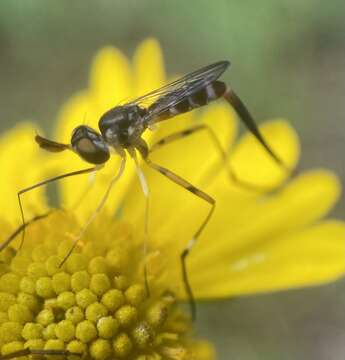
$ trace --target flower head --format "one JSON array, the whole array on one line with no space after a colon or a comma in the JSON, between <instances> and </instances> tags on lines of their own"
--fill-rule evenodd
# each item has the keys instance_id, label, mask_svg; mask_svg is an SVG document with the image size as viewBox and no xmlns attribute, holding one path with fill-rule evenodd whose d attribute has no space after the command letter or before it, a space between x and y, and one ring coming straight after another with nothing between
<instances>
[{"instance_id":1,"label":"flower head","mask_svg":"<svg viewBox=\"0 0 345 360\"><path fill-rule=\"evenodd\" d=\"M199 199L153 171L144 169L150 189L149 246L147 257L143 257L142 248L144 240L144 198L132 164L128 162L124 175L114 188L102 211L85 233L78 247L62 267L58 266L71 244L71 234L75 234L93 212L119 165L120 159L114 155L105 168L97 173L95 185L86 193L89 183L88 177L78 176L64 180L59 186L63 208L73 211L57 212L29 226L23 249L16 253L11 247L1 254L0 340L3 355L25 347L35 348L64 349L85 354L91 358L121 357L131 359L144 359L144 355L173 359L212 359L212 350L204 343L195 343L190 336L190 322L176 306L176 301L186 299L181 277L180 254L208 212L208 206ZM339 182L335 175L325 170L307 171L295 178L274 194L264 196L240 188L229 180L226 173L219 165L218 154L205 134L198 134L175 145L171 144L152 154L154 161L171 169L215 198L217 203L214 215L188 258L188 273L195 296L199 299L212 299L319 284L336 279L344 274L344 223L336 220L322 220L338 199L340 192ZM150 39L143 42L136 51L132 64L119 50L108 47L98 53L92 65L89 87L71 98L62 109L57 122L55 140L69 143L73 129L83 121L96 128L98 119L109 108L160 86L165 80L161 51L157 42ZM229 161L239 178L260 187L277 187L286 180L287 174L273 162L252 136L246 134L235 144L237 121L233 110L220 101L200 111L195 111L165 122L154 132L146 132L145 139L150 144L167 135L199 123L207 123L218 136L223 147L229 151ZM0 194L8 206L1 217L4 239L19 216L15 200L17 191L49 176L85 168L85 163L73 153L45 154L39 151L33 140L33 126L23 123L0 140L1 167L8 176L7 180L1 179ZM289 168L295 167L299 155L299 146L296 134L285 120L274 120L264 124L260 129L270 145ZM42 188L24 195L23 202L27 218L47 209ZM151 295L147 298L142 273L147 265ZM18 176L18 168L22 169L25 177Z\"/></svg>"},{"instance_id":2,"label":"flower head","mask_svg":"<svg viewBox=\"0 0 345 360\"><path fill-rule=\"evenodd\" d=\"M32 350L64 350L94 359L120 358L129 359L148 359L163 358L180 360L194 357L201 344L191 340L190 333L190 321L176 305L176 298L174 294L153 284L149 298L142 283L142 274L140 270L143 260L141 254L140 241L128 225L105 218L97 220L88 233L84 246L70 256L64 265L60 267L61 260L71 245L71 240L64 239L66 233L73 231L78 224L69 213L55 212L43 224L37 223L30 226L26 243L22 250L16 254L13 248L7 248L1 255L0 300L0 341L2 354L5 355L28 348ZM100 234L99 227L106 227L107 231Z\"/></svg>"}]
</instances>

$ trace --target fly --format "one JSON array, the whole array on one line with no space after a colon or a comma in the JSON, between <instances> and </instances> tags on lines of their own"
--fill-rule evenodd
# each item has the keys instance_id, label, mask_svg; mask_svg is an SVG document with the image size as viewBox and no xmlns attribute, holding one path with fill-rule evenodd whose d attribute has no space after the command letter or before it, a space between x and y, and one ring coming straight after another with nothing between
<instances>
[{"instance_id":1,"label":"fly","mask_svg":"<svg viewBox=\"0 0 345 360\"><path fill-rule=\"evenodd\" d=\"M75 237L73 245L63 260L61 265L65 262L76 246L90 224L102 209L112 188L120 178L125 168L127 154L134 160L140 184L146 200L144 256L146 257L148 233L148 210L149 188L138 160L138 154L148 166L209 204L210 209L207 215L180 255L183 281L185 289L191 308L192 317L195 318L196 310L195 302L188 276L186 260L194 245L211 218L215 208L216 200L205 192L190 183L170 170L150 160L150 153L170 143L203 131L209 135L231 179L242 187L255 189L256 187L238 179L228 164L227 155L213 130L205 124L199 124L161 139L150 148L141 136L150 127L159 122L164 121L206 105L218 99L224 98L235 110L248 129L254 136L278 165L288 170L283 162L270 147L261 134L254 120L244 104L232 89L222 81L218 80L231 63L227 61L219 61L190 73L175 81L123 105L117 106L109 110L102 115L98 123L99 131L84 125L80 125L73 130L69 144L61 143L36 135L35 140L42 149L52 152L72 151L92 166L87 168L59 175L28 187L18 192L18 198L22 221L20 229L4 244L8 245L21 230L22 232L21 245L24 240L26 226L33 221L26 223L21 198L23 194L36 188L61 179L73 176L95 172L104 166L110 157L110 148L121 157L121 164L116 175L112 178L105 193L93 214L88 219L79 234ZM145 267L145 283L148 294L147 271ZM0 250L6 246L2 245Z\"/></svg>"}]
</instances>

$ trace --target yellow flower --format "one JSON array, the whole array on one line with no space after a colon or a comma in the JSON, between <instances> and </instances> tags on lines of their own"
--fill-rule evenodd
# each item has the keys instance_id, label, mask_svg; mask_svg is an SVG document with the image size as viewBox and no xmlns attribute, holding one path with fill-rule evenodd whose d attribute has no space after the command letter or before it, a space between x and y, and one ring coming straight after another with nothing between
<instances>
[{"instance_id":1,"label":"yellow flower","mask_svg":"<svg viewBox=\"0 0 345 360\"><path fill-rule=\"evenodd\" d=\"M80 246L59 270L57 264L70 246L70 235L75 234L93 212L118 168L121 160L115 155L96 176L96 183L85 196L90 180L87 174L66 179L59 184L62 208L75 210L54 214L30 226L23 247L15 257L11 248L2 253L0 312L0 340L3 354L28 346L32 348L63 349L86 353L92 358L105 358L111 355L143 360L142 353L169 359L213 359L211 347L191 341L189 320L175 306L175 298L186 300L181 274L180 254L210 209L204 202L150 169L144 169L150 189L149 234L149 255L143 260L142 249L144 234L144 198L136 176L134 164L128 162L124 175L114 188L102 212L88 229ZM244 190L231 183L223 170L219 171L218 154L205 134L199 134L168 146L152 154L152 159L179 174L214 197L218 203L214 215L188 258L188 274L196 299L213 299L320 284L339 278L344 272L344 223L336 220L322 220L338 199L341 191L338 179L326 169L304 172L274 194L264 196ZM69 144L72 131L79 124L85 123L97 129L98 118L108 109L162 85L166 80L160 47L155 40L148 39L139 46L131 64L119 50L109 47L99 51L92 65L89 86L69 100L60 113L53 139ZM1 168L6 176L1 178L0 194L6 208L1 217L3 240L20 219L16 199L17 191L52 175L87 168L86 164L73 153L46 154L38 150L33 138L35 127L25 122L0 139ZM277 187L285 181L287 174L275 164L251 135L244 135L236 145L237 120L233 110L225 103L219 101L199 111L192 112L165 122L154 132L147 132L145 139L151 144L168 134L184 129L197 122L206 122L218 136L223 147L230 150L229 160L239 178L258 186ZM289 167L293 168L299 159L299 146L297 135L285 120L278 119L264 124L261 130L268 142ZM23 195L23 203L27 219L48 209L42 188ZM147 299L142 288L144 263L148 266L151 296ZM103 299L106 293L115 291L124 302L114 303ZM22 326L24 322L32 322L31 327Z\"/></svg>"}]
</instances>

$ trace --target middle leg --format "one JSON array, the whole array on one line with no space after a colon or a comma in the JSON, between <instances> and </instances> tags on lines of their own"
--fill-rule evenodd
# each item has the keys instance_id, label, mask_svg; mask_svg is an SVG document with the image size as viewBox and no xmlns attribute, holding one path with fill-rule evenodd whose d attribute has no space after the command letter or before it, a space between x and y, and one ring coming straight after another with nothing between
<instances>
[{"instance_id":1,"label":"middle leg","mask_svg":"<svg viewBox=\"0 0 345 360\"><path fill-rule=\"evenodd\" d=\"M182 277L186 293L189 300L192 318L194 321L196 317L196 304L192 288L189 279L186 260L201 234L209 222L214 212L216 203L215 199L208 194L193 185L178 175L166 168L151 161L148 157L148 151L145 144L141 142L137 147L147 165L167 178L185 189L209 204L211 207L203 221L186 246L180 254L182 273Z\"/></svg>"},{"instance_id":2,"label":"middle leg","mask_svg":"<svg viewBox=\"0 0 345 360\"><path fill-rule=\"evenodd\" d=\"M250 183L240 179L239 178L231 167L228 160L228 154L224 150L219 139L215 133L212 128L205 124L199 124L190 127L186 129L169 135L159 140L151 146L149 152L157 151L159 149L171 143L188 137L203 131L207 133L213 144L220 158L222 165L226 170L230 181L234 182L238 186L246 190L253 191L261 193L266 193L276 189L261 186Z\"/></svg>"},{"instance_id":3,"label":"middle leg","mask_svg":"<svg viewBox=\"0 0 345 360\"><path fill-rule=\"evenodd\" d=\"M144 279L146 292L148 297L150 296L150 291L148 277L147 259L149 239L149 187L146 179L141 167L140 166L135 149L129 148L128 150L131 156L135 163L137 175L145 198L145 204L144 227L144 243L143 247L144 265Z\"/></svg>"}]
</instances>

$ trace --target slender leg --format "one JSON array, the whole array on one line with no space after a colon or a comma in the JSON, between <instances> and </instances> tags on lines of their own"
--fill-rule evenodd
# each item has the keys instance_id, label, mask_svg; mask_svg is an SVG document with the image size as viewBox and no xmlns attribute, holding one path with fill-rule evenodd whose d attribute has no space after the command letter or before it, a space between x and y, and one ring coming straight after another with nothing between
<instances>
[{"instance_id":1,"label":"slender leg","mask_svg":"<svg viewBox=\"0 0 345 360\"><path fill-rule=\"evenodd\" d=\"M175 133L174 133L163 138L151 146L150 153L157 150L162 147L172 142L179 140L197 133L201 131L205 131L209 135L211 140L221 159L222 163L226 170L231 181L235 183L239 186L247 190L266 193L274 189L265 187L252 184L239 179L230 166L228 162L228 156L224 150L217 136L213 130L208 125L204 124L199 124Z\"/></svg>"},{"instance_id":2,"label":"slender leg","mask_svg":"<svg viewBox=\"0 0 345 360\"><path fill-rule=\"evenodd\" d=\"M79 353L71 352L67 350L47 350L31 349L28 348L21 350L5 355L0 356L0 360L7 360L12 359L23 356L35 355L42 356L54 355L59 356L65 356L65 357L74 355L75 356L80 356L80 357L84 354Z\"/></svg>"},{"instance_id":3,"label":"slender leg","mask_svg":"<svg viewBox=\"0 0 345 360\"><path fill-rule=\"evenodd\" d=\"M1 244L0 245L0 252L5 248L22 232L30 225L36 222L49 216L54 210L48 210L47 212L35 216L24 224L22 224L7 238L8 239ZM83 194L75 203L72 207L73 208L70 209L75 210L79 207L82 200L84 199L94 183L94 181L95 177L93 176L91 181L88 185Z\"/></svg>"},{"instance_id":4,"label":"slender leg","mask_svg":"<svg viewBox=\"0 0 345 360\"><path fill-rule=\"evenodd\" d=\"M189 281L186 262L187 257L201 234L204 229L208 223L215 209L216 201L209 195L201 190L197 188L187 181L171 171L157 164L152 162L148 157L143 157L148 166L165 176L169 179L185 189L208 203L211 207L206 217L185 248L181 254L181 260L183 283L184 283L186 292L189 299L192 317L194 321L196 317L196 306L194 297L192 289Z\"/></svg>"},{"instance_id":5,"label":"slender leg","mask_svg":"<svg viewBox=\"0 0 345 360\"><path fill-rule=\"evenodd\" d=\"M140 183L145 199L145 206L144 229L144 243L143 247L144 261L144 278L146 291L148 298L150 295L150 290L148 280L148 271L146 262L147 256L147 252L149 240L149 189L147 181L143 172L139 164L136 154L135 149L129 151L134 161L136 166L136 170Z\"/></svg>"},{"instance_id":6,"label":"slender leg","mask_svg":"<svg viewBox=\"0 0 345 360\"><path fill-rule=\"evenodd\" d=\"M73 176L82 174L89 173L96 171L101 167L99 166L96 166L89 168L71 172L54 177L43 181L26 188L21 190L17 193L18 202L19 204L22 222L22 227L21 232L22 230L21 242L19 248L19 250L22 246L24 241L25 235L26 226L25 225L25 218L22 204L21 197L23 194L28 192L34 189L45 185L49 183L54 182L61 179Z\"/></svg>"},{"instance_id":7,"label":"slender leg","mask_svg":"<svg viewBox=\"0 0 345 360\"><path fill-rule=\"evenodd\" d=\"M119 170L115 177L112 179L108 187L99 204L96 209L91 215L84 226L82 228L78 235L74 238L73 244L71 248L60 264L60 267L64 264L73 251L84 234L89 225L92 223L103 208L114 184L119 180L125 168L126 158L127 157L123 156Z\"/></svg>"},{"instance_id":8,"label":"slender leg","mask_svg":"<svg viewBox=\"0 0 345 360\"><path fill-rule=\"evenodd\" d=\"M0 252L8 246L24 229L25 228L31 224L47 217L52 213L52 210L50 210L42 214L35 216L31 219L25 223L20 225L7 239L7 240L0 244Z\"/></svg>"}]
</instances>

